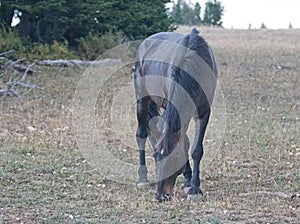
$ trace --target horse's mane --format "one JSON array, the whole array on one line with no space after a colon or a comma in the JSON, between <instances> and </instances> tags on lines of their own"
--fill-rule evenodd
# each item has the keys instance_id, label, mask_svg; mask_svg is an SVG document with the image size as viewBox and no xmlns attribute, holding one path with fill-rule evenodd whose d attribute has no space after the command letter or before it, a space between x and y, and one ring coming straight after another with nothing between
<instances>
[{"instance_id":1,"label":"horse's mane","mask_svg":"<svg viewBox=\"0 0 300 224\"><path fill-rule=\"evenodd\" d=\"M187 49L177 66L173 65L171 77L171 80L179 85L173 85L168 93L168 102L162 117L164 119L166 126L163 138L161 140L160 144L161 153L165 155L170 154L177 142L173 135L182 129L181 124L187 124L195 111L188 101L188 99L184 99L178 86L181 86L193 101L194 105L201 106L202 111L204 110L208 110L210 106L208 101L199 83L189 74L182 68L185 66L190 66L192 70L196 71L196 73L199 73L199 65L195 64L194 60L195 54L201 57L203 61L207 64L212 71L217 76L216 64L210 47L206 41L202 36L198 35L200 33L195 29L193 29L190 34L184 36L180 43L182 45ZM200 98L202 102L198 102Z\"/></svg>"},{"instance_id":2,"label":"horse's mane","mask_svg":"<svg viewBox=\"0 0 300 224\"><path fill-rule=\"evenodd\" d=\"M185 60L189 57L190 51L196 53L198 55L202 58L211 69L217 77L217 69L215 59L213 54L211 48L203 36L199 35L198 36L199 32L194 28L188 36L189 36L189 40L188 45L185 46L190 50L187 52Z\"/></svg>"}]
</instances>

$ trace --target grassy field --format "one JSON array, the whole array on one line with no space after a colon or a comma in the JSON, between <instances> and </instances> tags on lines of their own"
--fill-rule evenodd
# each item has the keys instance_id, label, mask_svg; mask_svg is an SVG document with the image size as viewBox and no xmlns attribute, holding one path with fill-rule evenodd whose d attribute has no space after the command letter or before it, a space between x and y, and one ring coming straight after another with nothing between
<instances>
[{"instance_id":1,"label":"grassy field","mask_svg":"<svg viewBox=\"0 0 300 224\"><path fill-rule=\"evenodd\" d=\"M119 183L108 178L82 154L82 150L78 146L72 122L73 98L78 83L84 70L72 68L60 68L36 67L37 73L29 77L32 81L44 89L36 89L26 97L17 99L1 98L0 105L0 223L202 223L299 223L300 217L300 77L300 30L232 30L200 28L200 32L209 40L215 53L220 73L219 83L223 94L226 108L223 113L225 129L218 152L202 172L202 188L204 192L204 201L188 202L182 188L182 177L178 178L174 199L165 203L158 203L154 200L155 184L149 190L139 191L132 185ZM137 150L123 146L111 127L110 110L114 89L126 84L132 80L131 74L122 71L107 83L105 94L99 93L95 110L98 127L106 127L99 130L112 153L122 161L137 163ZM177 32L186 33L190 31L188 27L181 27ZM214 129L210 128L208 139L213 138ZM206 145L210 144L206 138Z\"/></svg>"}]
</instances>

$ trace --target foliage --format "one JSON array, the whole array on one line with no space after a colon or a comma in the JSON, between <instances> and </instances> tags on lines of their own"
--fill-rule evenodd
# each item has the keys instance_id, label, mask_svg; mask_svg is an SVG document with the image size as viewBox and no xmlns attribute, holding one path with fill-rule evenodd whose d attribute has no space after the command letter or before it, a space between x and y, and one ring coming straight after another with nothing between
<instances>
[{"instance_id":1,"label":"foliage","mask_svg":"<svg viewBox=\"0 0 300 224\"><path fill-rule=\"evenodd\" d=\"M71 49L70 49L67 41L66 40L63 42L59 42L55 40L52 44L47 44L37 43L33 44L31 48L27 51L27 59L32 60L40 60L47 59L51 60L56 59L67 59L76 58L77 56L75 52Z\"/></svg>"},{"instance_id":2,"label":"foliage","mask_svg":"<svg viewBox=\"0 0 300 224\"><path fill-rule=\"evenodd\" d=\"M32 0L24 1L9 0L1 2L0 11L0 21L5 27L9 27L13 12L16 9L22 12L21 21L17 27L22 37L28 37L31 41L50 44L55 40L61 42L67 40L70 46L78 46L77 40L84 38L91 33L102 35L108 32L116 33L121 32L131 39L140 39L162 30L171 30L175 28L172 25L172 20L167 16L165 4L170 0L162 0L148 1L138 0L134 1L124 0L90 0L86 1L74 0Z\"/></svg>"},{"instance_id":3,"label":"foliage","mask_svg":"<svg viewBox=\"0 0 300 224\"><path fill-rule=\"evenodd\" d=\"M118 33L114 34L111 32L106 33L105 35L101 35L90 33L87 37L76 40L78 42L78 46L75 48L70 47L68 41L66 40L60 42L55 40L51 43L38 43L40 42L31 43L28 39L20 38L16 30L9 29L8 31L0 28L0 53L5 52L10 50L14 50L15 52L12 56L10 53L10 58L20 57L24 57L30 61L36 60L53 59L68 59L81 58L91 60L95 59L104 52L113 47L124 42L125 40L123 33Z\"/></svg>"},{"instance_id":4,"label":"foliage","mask_svg":"<svg viewBox=\"0 0 300 224\"><path fill-rule=\"evenodd\" d=\"M184 1L182 0L178 0L177 4L174 4L171 14L176 24L183 25L200 25L201 20L200 16L201 8L200 4L198 2L193 6L188 4Z\"/></svg>"},{"instance_id":5,"label":"foliage","mask_svg":"<svg viewBox=\"0 0 300 224\"><path fill-rule=\"evenodd\" d=\"M262 22L260 29L267 29L267 26L263 23Z\"/></svg>"},{"instance_id":6,"label":"foliage","mask_svg":"<svg viewBox=\"0 0 300 224\"><path fill-rule=\"evenodd\" d=\"M177 24L182 25L180 24L184 24L182 13L181 4L180 5L181 1L182 0L178 0L177 4L174 5L172 10L172 14L171 14L173 18L176 23Z\"/></svg>"},{"instance_id":7,"label":"foliage","mask_svg":"<svg viewBox=\"0 0 300 224\"><path fill-rule=\"evenodd\" d=\"M138 0L133 3L132 1L128 0L120 0L115 2L113 6L115 15L113 19L113 23L117 30L122 32L130 39L139 40L157 32L164 31L170 31L176 28L173 26L171 18L167 15L165 4L171 1L167 0L154 0L150 1Z\"/></svg>"},{"instance_id":8,"label":"foliage","mask_svg":"<svg viewBox=\"0 0 300 224\"><path fill-rule=\"evenodd\" d=\"M115 46L124 42L124 38L123 34L119 33L115 34L109 32L104 35L101 35L90 33L87 37L83 38L83 37L78 40L78 54L83 58L91 60L97 59L96 58L107 50Z\"/></svg>"},{"instance_id":9,"label":"foliage","mask_svg":"<svg viewBox=\"0 0 300 224\"><path fill-rule=\"evenodd\" d=\"M222 26L221 18L223 14L224 8L221 4L221 2L214 0L215 1L210 0L205 4L204 19L203 17L203 21L200 16L201 12L201 7L199 3L198 2L194 5L188 4L183 0L178 0L176 4L174 4L171 15L176 23L176 24L183 25L198 25L202 24L205 25Z\"/></svg>"},{"instance_id":10,"label":"foliage","mask_svg":"<svg viewBox=\"0 0 300 224\"><path fill-rule=\"evenodd\" d=\"M8 29L7 31L4 29L0 29L0 53L3 52L5 52L11 50L15 50L18 54L20 56L24 56L25 52L26 52L26 48L24 45L26 41L23 39L22 39L19 37L17 32L11 29Z\"/></svg>"},{"instance_id":11,"label":"foliage","mask_svg":"<svg viewBox=\"0 0 300 224\"><path fill-rule=\"evenodd\" d=\"M220 1L214 0L208 0L210 1L206 2L206 5L204 13L203 24L207 25L218 26L222 26L222 22L221 20L223 15L224 9Z\"/></svg>"}]
</instances>

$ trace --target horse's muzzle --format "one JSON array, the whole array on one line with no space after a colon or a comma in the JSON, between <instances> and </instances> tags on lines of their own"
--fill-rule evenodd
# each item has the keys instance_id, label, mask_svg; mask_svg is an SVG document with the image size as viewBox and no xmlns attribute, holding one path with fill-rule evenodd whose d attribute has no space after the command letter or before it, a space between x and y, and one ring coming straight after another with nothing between
<instances>
[{"instance_id":1,"label":"horse's muzzle","mask_svg":"<svg viewBox=\"0 0 300 224\"><path fill-rule=\"evenodd\" d=\"M171 194L169 194L157 193L156 195L156 199L159 203L160 202L170 201L172 198Z\"/></svg>"}]
</instances>

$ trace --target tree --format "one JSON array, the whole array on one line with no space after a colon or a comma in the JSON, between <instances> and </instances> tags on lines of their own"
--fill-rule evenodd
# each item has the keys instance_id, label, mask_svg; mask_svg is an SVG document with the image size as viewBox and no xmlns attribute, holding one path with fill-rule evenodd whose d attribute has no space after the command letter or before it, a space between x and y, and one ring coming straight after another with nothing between
<instances>
[{"instance_id":1,"label":"tree","mask_svg":"<svg viewBox=\"0 0 300 224\"><path fill-rule=\"evenodd\" d=\"M182 0L178 0L177 4L174 5L172 11L172 16L174 20L175 23L178 24L182 24L184 23L183 18L182 11L181 6L182 8Z\"/></svg>"},{"instance_id":2,"label":"tree","mask_svg":"<svg viewBox=\"0 0 300 224\"><path fill-rule=\"evenodd\" d=\"M1 24L7 28L10 24L13 12L16 9L22 12L21 22L17 27L21 36L29 38L33 42L51 43L56 40L61 42L67 40L71 46L75 46L80 38L85 37L91 33L102 35L108 32L122 32L130 39L140 39L162 30L173 30L172 21L167 14L165 4L171 0L155 0L151 1L141 0L88 0L84 1L78 0L3 0L0 9L0 18Z\"/></svg>"},{"instance_id":3,"label":"tree","mask_svg":"<svg viewBox=\"0 0 300 224\"><path fill-rule=\"evenodd\" d=\"M11 5L12 1L2 1L0 0L0 22L2 26L1 28L9 27L11 22L14 11L10 9L10 3Z\"/></svg>"},{"instance_id":4,"label":"tree","mask_svg":"<svg viewBox=\"0 0 300 224\"><path fill-rule=\"evenodd\" d=\"M107 10L113 14L113 27L125 33L125 35L131 39L141 39L154 33L161 31L168 31L176 29L173 24L172 19L168 16L166 7L166 3L170 2L170 0L154 0L150 1L144 0L138 0L134 1L130 0L118 0L113 4L112 9Z\"/></svg>"},{"instance_id":5,"label":"tree","mask_svg":"<svg viewBox=\"0 0 300 224\"><path fill-rule=\"evenodd\" d=\"M5 11L9 14L15 9L16 9L22 12L21 21L17 28L18 28L21 37L26 37L35 42L51 43L54 40L62 41L65 39L69 41L72 45L75 43L76 39L85 35L89 32L101 28L94 20L97 9L100 10L107 6L100 3L98 0L92 1L88 1L88 3L83 3L77 0L30 0L14 1L3 1L3 3L0 10ZM9 24L10 16L2 17L5 21L6 26Z\"/></svg>"},{"instance_id":6,"label":"tree","mask_svg":"<svg viewBox=\"0 0 300 224\"><path fill-rule=\"evenodd\" d=\"M187 25L194 25L193 22L194 17L193 8L192 8L185 2L183 2L182 12L183 18L183 23Z\"/></svg>"},{"instance_id":7,"label":"tree","mask_svg":"<svg viewBox=\"0 0 300 224\"><path fill-rule=\"evenodd\" d=\"M194 11L194 22L197 26L199 24L200 26L201 19L200 15L201 11L201 7L199 3L198 2L195 4Z\"/></svg>"},{"instance_id":8,"label":"tree","mask_svg":"<svg viewBox=\"0 0 300 224\"><path fill-rule=\"evenodd\" d=\"M267 29L266 25L263 23L262 22L260 29Z\"/></svg>"},{"instance_id":9,"label":"tree","mask_svg":"<svg viewBox=\"0 0 300 224\"><path fill-rule=\"evenodd\" d=\"M206 25L218 26L222 26L222 22L221 20L223 15L224 9L224 8L220 2L216 0L210 0L204 5L206 5L204 13L203 23Z\"/></svg>"},{"instance_id":10,"label":"tree","mask_svg":"<svg viewBox=\"0 0 300 224\"><path fill-rule=\"evenodd\" d=\"M172 15L173 18L176 24L183 25L200 25L200 20L201 22L200 15L201 7L199 3L196 3L195 6L188 4L184 1L183 0L179 0L176 2L178 3L173 6Z\"/></svg>"}]
</instances>

